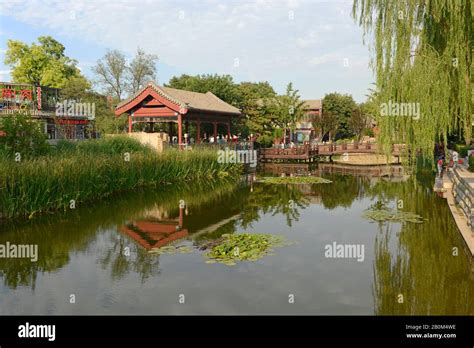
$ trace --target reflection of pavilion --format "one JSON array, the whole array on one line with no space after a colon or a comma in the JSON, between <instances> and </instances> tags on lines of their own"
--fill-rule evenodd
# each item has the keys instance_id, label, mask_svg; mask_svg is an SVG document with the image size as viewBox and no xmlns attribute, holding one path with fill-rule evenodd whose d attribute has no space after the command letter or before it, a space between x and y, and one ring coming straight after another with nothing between
<instances>
[{"instance_id":1,"label":"reflection of pavilion","mask_svg":"<svg viewBox=\"0 0 474 348\"><path fill-rule=\"evenodd\" d=\"M155 248L159 248L167 245L174 241L187 237L189 233L187 229L183 229L183 208L180 208L179 217L174 219L168 218L164 219L160 217L148 217L132 221L121 227L120 231L128 236L141 246L148 250Z\"/></svg>"},{"instance_id":2,"label":"reflection of pavilion","mask_svg":"<svg viewBox=\"0 0 474 348\"><path fill-rule=\"evenodd\" d=\"M203 235L212 233L240 217L238 209L223 205L215 205L211 203L195 207L192 214L188 214L187 208L179 208L179 214L176 210L173 212L156 206L143 212L140 218L134 218L118 230L130 238L136 243L147 250L163 247L175 241L188 237L195 238ZM234 202L238 208L239 202Z\"/></svg>"}]
</instances>

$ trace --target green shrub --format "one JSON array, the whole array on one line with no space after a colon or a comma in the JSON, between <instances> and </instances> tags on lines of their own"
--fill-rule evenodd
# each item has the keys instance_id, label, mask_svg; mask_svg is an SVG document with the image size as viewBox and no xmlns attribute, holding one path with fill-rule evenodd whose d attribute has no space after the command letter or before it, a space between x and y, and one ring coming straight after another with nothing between
<instances>
[{"instance_id":1,"label":"green shrub","mask_svg":"<svg viewBox=\"0 0 474 348\"><path fill-rule=\"evenodd\" d=\"M474 146L472 145L456 144L455 146L455 150L459 153L459 157L461 158L465 158L467 155L467 151L473 149L474 149Z\"/></svg>"},{"instance_id":2,"label":"green shrub","mask_svg":"<svg viewBox=\"0 0 474 348\"><path fill-rule=\"evenodd\" d=\"M96 139L91 139L79 141L60 140L56 147L55 155L68 155L72 153L80 154L111 155L122 155L127 152L129 153L138 152L147 153L152 151L150 148L142 144L137 140L126 136L113 136L115 137Z\"/></svg>"},{"instance_id":3,"label":"green shrub","mask_svg":"<svg viewBox=\"0 0 474 348\"><path fill-rule=\"evenodd\" d=\"M469 156L469 170L470 172L474 172L474 155L470 155L472 156Z\"/></svg>"},{"instance_id":4,"label":"green shrub","mask_svg":"<svg viewBox=\"0 0 474 348\"><path fill-rule=\"evenodd\" d=\"M271 136L267 135L261 135L257 140L257 142L262 146L260 147L266 148L271 147L273 144L273 140L275 139Z\"/></svg>"},{"instance_id":5,"label":"green shrub","mask_svg":"<svg viewBox=\"0 0 474 348\"><path fill-rule=\"evenodd\" d=\"M11 158L19 153L22 159L32 158L37 156L44 155L50 152L50 147L46 140L46 135L44 134L42 125L30 116L22 114L12 114L14 115L4 117L0 119L0 130L6 134L0 137L0 147L3 154Z\"/></svg>"},{"instance_id":6,"label":"green shrub","mask_svg":"<svg viewBox=\"0 0 474 348\"><path fill-rule=\"evenodd\" d=\"M364 130L364 135L371 137L374 137L375 135L373 129L369 128Z\"/></svg>"}]
</instances>

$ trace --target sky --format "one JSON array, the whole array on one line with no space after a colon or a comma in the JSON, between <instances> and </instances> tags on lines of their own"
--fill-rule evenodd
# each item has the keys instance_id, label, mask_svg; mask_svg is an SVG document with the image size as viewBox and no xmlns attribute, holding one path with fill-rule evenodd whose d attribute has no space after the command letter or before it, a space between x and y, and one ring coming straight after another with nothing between
<instances>
[{"instance_id":1,"label":"sky","mask_svg":"<svg viewBox=\"0 0 474 348\"><path fill-rule=\"evenodd\" d=\"M268 81L278 93L284 93L288 83L292 82L303 99L321 99L328 93L335 92L352 94L357 103L364 101L375 78L369 66L369 47L363 43L363 32L351 16L352 0L120 0L0 0L0 81L10 81L9 68L4 62L8 39L18 40L31 44L40 36L50 35L66 47L66 55L77 60L80 69L90 80L95 78L91 68L110 49L119 49L131 60L138 47L159 57L157 65L157 84L167 83L171 77L183 74L230 74L236 82L247 81Z\"/></svg>"}]
</instances>

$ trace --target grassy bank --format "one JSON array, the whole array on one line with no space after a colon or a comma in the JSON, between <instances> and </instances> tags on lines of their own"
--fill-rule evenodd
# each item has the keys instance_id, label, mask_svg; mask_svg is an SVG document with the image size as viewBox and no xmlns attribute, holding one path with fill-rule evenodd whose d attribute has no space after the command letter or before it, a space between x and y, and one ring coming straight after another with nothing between
<instances>
[{"instance_id":1,"label":"grassy bank","mask_svg":"<svg viewBox=\"0 0 474 348\"><path fill-rule=\"evenodd\" d=\"M157 154L128 138L121 138L88 141L78 144L63 143L50 155L19 162L5 158L0 159L0 216L4 218L27 217L40 213L62 209L70 209L71 205L103 198L115 192L131 190L146 186L155 187L166 184L204 180L209 181L238 176L241 170L240 166L233 164L221 164L217 162L217 154L214 150L184 151L170 150L162 154Z\"/></svg>"}]
</instances>

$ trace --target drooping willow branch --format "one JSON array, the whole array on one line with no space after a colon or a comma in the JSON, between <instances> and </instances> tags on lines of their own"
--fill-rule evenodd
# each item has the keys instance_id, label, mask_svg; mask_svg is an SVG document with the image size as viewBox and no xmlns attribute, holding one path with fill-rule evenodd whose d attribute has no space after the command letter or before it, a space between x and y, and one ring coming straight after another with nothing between
<instances>
[{"instance_id":1,"label":"drooping willow branch","mask_svg":"<svg viewBox=\"0 0 474 348\"><path fill-rule=\"evenodd\" d=\"M473 42L472 21L474 5L468 0L399 0L395 1L381 0L354 0L353 15L364 31L364 41L367 35L373 40L374 55L371 61L376 77L376 92L372 98L377 107L385 103L416 103L420 108L420 118L414 118L409 115L386 116L375 115L381 132L378 141L388 153L393 143L405 142L412 156L418 151L423 157L432 159L434 141L446 141L448 135L455 134L469 143L472 136L473 112L472 87L472 46Z\"/></svg>"}]
</instances>

